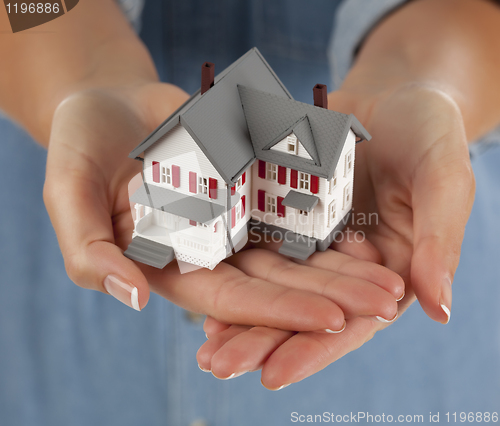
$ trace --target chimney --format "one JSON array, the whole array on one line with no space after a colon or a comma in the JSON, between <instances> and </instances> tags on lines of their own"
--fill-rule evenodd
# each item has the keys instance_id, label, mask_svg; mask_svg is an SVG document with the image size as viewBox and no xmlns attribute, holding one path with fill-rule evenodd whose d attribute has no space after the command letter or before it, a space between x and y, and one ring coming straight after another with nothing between
<instances>
[{"instance_id":1,"label":"chimney","mask_svg":"<svg viewBox=\"0 0 500 426\"><path fill-rule=\"evenodd\" d=\"M322 84L316 84L313 89L313 94L314 104L315 106L327 109L328 108L327 87L326 85Z\"/></svg>"},{"instance_id":2,"label":"chimney","mask_svg":"<svg viewBox=\"0 0 500 426\"><path fill-rule=\"evenodd\" d=\"M210 89L214 84L214 64L209 62L205 62L202 66L201 81L201 95L202 95Z\"/></svg>"}]
</instances>

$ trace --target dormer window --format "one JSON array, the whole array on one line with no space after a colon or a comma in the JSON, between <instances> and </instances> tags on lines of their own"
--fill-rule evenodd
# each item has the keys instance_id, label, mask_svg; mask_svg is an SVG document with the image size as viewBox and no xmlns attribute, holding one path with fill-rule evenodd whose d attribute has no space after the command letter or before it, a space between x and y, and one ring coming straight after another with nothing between
<instances>
[{"instance_id":1,"label":"dormer window","mask_svg":"<svg viewBox=\"0 0 500 426\"><path fill-rule=\"evenodd\" d=\"M298 151L298 144L297 137L294 135L292 134L287 137L287 151L288 153L297 155Z\"/></svg>"}]
</instances>

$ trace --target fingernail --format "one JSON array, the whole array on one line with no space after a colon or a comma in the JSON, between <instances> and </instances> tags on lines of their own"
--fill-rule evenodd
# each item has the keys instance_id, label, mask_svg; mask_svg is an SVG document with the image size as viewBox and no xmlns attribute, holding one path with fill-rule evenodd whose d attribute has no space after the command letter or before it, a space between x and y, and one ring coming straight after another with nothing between
<instances>
[{"instance_id":1,"label":"fingernail","mask_svg":"<svg viewBox=\"0 0 500 426\"><path fill-rule=\"evenodd\" d=\"M206 373L210 373L211 371L209 368L208 370L203 368L198 364L199 369L204 372Z\"/></svg>"},{"instance_id":2,"label":"fingernail","mask_svg":"<svg viewBox=\"0 0 500 426\"><path fill-rule=\"evenodd\" d=\"M216 376L212 371L213 376L221 380L227 380L242 376L242 375L246 373L246 371L242 372L236 373L232 373L230 376L226 377L225 378Z\"/></svg>"},{"instance_id":3,"label":"fingernail","mask_svg":"<svg viewBox=\"0 0 500 426\"><path fill-rule=\"evenodd\" d=\"M398 317L398 313L397 312L393 319L389 320L386 319L380 316L375 316L375 318L379 321L383 323L391 323L395 321Z\"/></svg>"},{"instance_id":4,"label":"fingernail","mask_svg":"<svg viewBox=\"0 0 500 426\"><path fill-rule=\"evenodd\" d=\"M446 277L442 283L441 289L440 306L447 316L447 321L443 324L447 324L450 320L451 316L452 289L452 282L450 278Z\"/></svg>"},{"instance_id":5,"label":"fingernail","mask_svg":"<svg viewBox=\"0 0 500 426\"><path fill-rule=\"evenodd\" d=\"M103 284L107 292L121 302L134 309L138 311L141 310L139 305L138 296L138 289L130 283L123 280L114 275L108 275L105 279Z\"/></svg>"},{"instance_id":6,"label":"fingernail","mask_svg":"<svg viewBox=\"0 0 500 426\"><path fill-rule=\"evenodd\" d=\"M291 384L285 384L276 389L276 391L278 391L290 385Z\"/></svg>"},{"instance_id":7,"label":"fingernail","mask_svg":"<svg viewBox=\"0 0 500 426\"><path fill-rule=\"evenodd\" d=\"M401 296L397 299L398 302L402 300L405 296L405 290L403 290L403 292Z\"/></svg>"},{"instance_id":8,"label":"fingernail","mask_svg":"<svg viewBox=\"0 0 500 426\"><path fill-rule=\"evenodd\" d=\"M281 386L277 388L273 388L267 387L263 382L261 377L261 384L267 389L273 391L278 391L290 385L291 383L281 385Z\"/></svg>"},{"instance_id":9,"label":"fingernail","mask_svg":"<svg viewBox=\"0 0 500 426\"><path fill-rule=\"evenodd\" d=\"M326 332L332 334L336 334L340 333L345 330L346 326L346 322L345 320L343 326L340 330L334 331L336 330L326 329L325 330Z\"/></svg>"}]
</instances>

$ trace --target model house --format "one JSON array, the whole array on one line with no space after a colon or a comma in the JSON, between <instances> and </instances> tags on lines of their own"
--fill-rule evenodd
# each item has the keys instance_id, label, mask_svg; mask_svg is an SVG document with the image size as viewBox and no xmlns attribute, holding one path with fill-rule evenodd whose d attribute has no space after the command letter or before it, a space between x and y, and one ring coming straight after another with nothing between
<instances>
[{"instance_id":1,"label":"model house","mask_svg":"<svg viewBox=\"0 0 500 426\"><path fill-rule=\"evenodd\" d=\"M314 106L295 101L257 49L253 49L214 78L214 65L206 62L202 67L201 89L196 93L144 141L131 152L130 157L143 161L143 184L130 198L135 204L135 226L132 243L124 254L132 259L160 268L174 259L212 269L223 259L240 249L246 243L249 227L279 235L284 242L279 252L304 260L316 250L325 250L342 229L351 210L355 152L355 144L371 137L354 116L327 110L326 86L318 85L314 88Z\"/></svg>"}]
</instances>

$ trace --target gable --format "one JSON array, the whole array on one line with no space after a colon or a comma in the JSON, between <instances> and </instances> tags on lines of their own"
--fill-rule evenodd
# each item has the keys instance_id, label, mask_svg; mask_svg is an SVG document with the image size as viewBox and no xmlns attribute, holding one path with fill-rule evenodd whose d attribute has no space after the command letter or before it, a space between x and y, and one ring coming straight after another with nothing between
<instances>
[{"instance_id":1,"label":"gable","mask_svg":"<svg viewBox=\"0 0 500 426\"><path fill-rule=\"evenodd\" d=\"M313 160L304 146L297 136L294 132L292 132L269 149L279 152L283 152L291 155L295 155L309 160Z\"/></svg>"},{"instance_id":2,"label":"gable","mask_svg":"<svg viewBox=\"0 0 500 426\"><path fill-rule=\"evenodd\" d=\"M179 166L182 171L186 171L193 172L201 176L221 179L220 175L208 158L189 134L179 123L165 135L158 140L156 144L147 149L144 154L144 177L147 182L152 182L151 178L152 173L147 172L153 161L169 165L173 164ZM181 182L182 187L187 182Z\"/></svg>"},{"instance_id":3,"label":"gable","mask_svg":"<svg viewBox=\"0 0 500 426\"><path fill-rule=\"evenodd\" d=\"M239 85L239 89L244 111L256 157L261 160L270 162L328 179L332 177L347 136L353 116L348 115L317 107ZM305 158L271 149L274 144L288 135L292 131L297 135L312 159ZM310 135L311 141L306 145L307 138L302 135Z\"/></svg>"}]
</instances>

